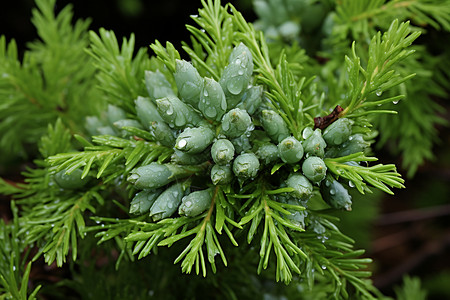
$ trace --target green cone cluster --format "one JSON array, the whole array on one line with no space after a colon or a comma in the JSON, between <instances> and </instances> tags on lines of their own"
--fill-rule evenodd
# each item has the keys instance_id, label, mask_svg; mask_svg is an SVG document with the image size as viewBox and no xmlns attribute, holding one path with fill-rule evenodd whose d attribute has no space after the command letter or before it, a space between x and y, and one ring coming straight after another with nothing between
<instances>
[{"instance_id":1,"label":"green cone cluster","mask_svg":"<svg viewBox=\"0 0 450 300\"><path fill-rule=\"evenodd\" d=\"M263 100L263 87L252 85L253 63L251 53L245 45L239 44L233 50L219 80L215 80L207 76L203 77L192 63L178 59L173 77L169 80L162 72L147 71L144 76L149 97L138 97L135 101L136 119L131 119L122 109L112 106L108 107L106 123L94 118L87 121L97 130L96 134L109 134L125 137L130 134L122 127L134 127L148 131L153 141L173 151L170 159L160 163L155 162L133 169L127 179L138 190L131 203L130 213L147 214L157 221L177 214L193 218L208 210L213 200L216 186L237 184L241 186L256 179L259 175L270 176L269 170L276 165L290 171L278 178L280 187L288 187L293 189L277 198L280 202L305 204L314 194L314 189L319 189L325 201L336 208L351 209L351 199L345 187L331 176L323 159L327 157L339 157L366 150L369 145L360 133L352 135L352 120L340 118L324 129L305 128L299 137L290 131L282 112L271 109ZM304 226L304 213L294 211L291 217Z\"/></svg>"}]
</instances>

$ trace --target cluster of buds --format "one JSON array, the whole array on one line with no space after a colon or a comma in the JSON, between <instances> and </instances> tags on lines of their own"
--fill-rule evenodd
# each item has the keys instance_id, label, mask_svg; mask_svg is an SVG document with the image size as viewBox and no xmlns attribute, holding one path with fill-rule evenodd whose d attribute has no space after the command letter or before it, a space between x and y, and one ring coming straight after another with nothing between
<instances>
[{"instance_id":1,"label":"cluster of buds","mask_svg":"<svg viewBox=\"0 0 450 300\"><path fill-rule=\"evenodd\" d=\"M140 97L134 101L138 120L128 120L112 107L108 110L115 113L110 118L110 134L122 134L120 128L126 125L146 129L157 143L174 151L169 163L153 163L133 169L127 180L140 190L131 202L130 212L141 214L147 213L156 221L169 217L176 213L191 217L199 215L210 207L214 192L214 186L223 185L246 184L262 174L270 176L268 169L275 164L286 164L289 174L280 175L280 186L292 187L293 191L286 194L280 201L296 202L309 200L313 193L313 185L319 186L324 198L331 206L350 209L351 198L342 184L327 175L327 168L322 158L340 156L360 151L368 145L359 135L351 135L351 121L344 118L339 119L324 130L307 128L303 132L301 141L294 137L280 114L268 107L264 100L263 87L252 83L253 65L251 51L242 43L234 48L218 82L208 77L203 78L191 63L183 60L176 60L176 70L173 76L177 92L161 72L146 71L145 80L149 97ZM104 126L98 130L107 131Z\"/></svg>"}]
</instances>

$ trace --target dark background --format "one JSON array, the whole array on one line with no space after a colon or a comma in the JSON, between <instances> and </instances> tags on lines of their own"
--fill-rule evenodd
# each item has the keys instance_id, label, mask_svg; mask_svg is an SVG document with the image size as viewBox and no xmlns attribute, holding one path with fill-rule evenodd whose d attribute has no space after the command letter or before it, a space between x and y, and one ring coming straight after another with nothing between
<instances>
[{"instance_id":1,"label":"dark background","mask_svg":"<svg viewBox=\"0 0 450 300\"><path fill-rule=\"evenodd\" d=\"M189 41L189 34L184 24L195 24L189 15L196 15L201 4L201 0L164 0L160 1L150 0L80 0L73 1L64 0L56 0L57 11L69 4L73 5L74 20L89 18L92 22L90 29L96 31L102 27L115 32L119 40L123 37L129 37L131 33L135 34L137 47L147 47L157 39L162 43L169 41L179 48L181 41ZM35 6L33 0L8 1L8 6L3 6L0 12L0 35L5 35L7 41L14 38L18 44L18 48L23 52L26 42L31 41L37 37L36 30L31 22L32 10ZM252 21L256 18L252 10L251 0L230 1L242 13L248 21Z\"/></svg>"}]
</instances>

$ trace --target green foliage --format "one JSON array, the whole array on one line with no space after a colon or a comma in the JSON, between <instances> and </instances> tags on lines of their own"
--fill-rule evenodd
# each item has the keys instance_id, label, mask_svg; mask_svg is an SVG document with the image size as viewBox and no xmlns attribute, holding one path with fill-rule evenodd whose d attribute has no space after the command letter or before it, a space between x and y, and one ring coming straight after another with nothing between
<instances>
[{"instance_id":1,"label":"green foliage","mask_svg":"<svg viewBox=\"0 0 450 300\"><path fill-rule=\"evenodd\" d=\"M101 106L102 102L94 88L94 76L95 70L85 52L85 48L88 44L87 28L90 22L79 20L72 26L72 18L73 14L70 6L64 7L57 16L53 11L55 0L36 0L37 8L33 10L32 21L36 28L40 39L29 44L29 48L20 59L15 40L7 42L4 36L0 36L0 96L2 100L0 107L0 135L1 161L5 162L26 157L28 151L32 158L36 156L36 150L35 146L47 128L47 124L55 122L60 117L72 132L83 132L82 121L86 115L96 113Z\"/></svg>"},{"instance_id":2,"label":"green foliage","mask_svg":"<svg viewBox=\"0 0 450 300\"><path fill-rule=\"evenodd\" d=\"M305 76L316 75L326 86L325 95L334 100L336 104L348 103L354 117L364 115L369 111L382 115L369 117L370 121L379 132L380 139L375 148L387 147L390 151L403 157L402 167L411 178L422 163L434 157L432 149L439 140L436 126L448 123L441 117L443 108L436 103L436 97L447 97L446 84L441 78L448 78L448 71L439 71L450 62L443 48L439 54L420 46L410 47L410 51L419 52L413 55L383 41L383 37L374 37L380 29L386 32L393 25L391 20L410 21L410 25L404 24L390 34L409 34L412 41L419 32L426 35L431 32L438 31L436 42L450 29L450 1L426 0L410 0L314 1L293 1L259 0L254 2L255 10L260 19L256 23L265 33L268 38L272 61L278 61L281 49L287 54L291 62L302 63L304 68L300 73ZM399 58L394 71L402 80L415 73L415 78L404 82L393 80L385 80L383 73L391 75L389 65ZM348 95L344 86L348 83L360 85L354 95ZM341 55L348 55L346 67L341 64ZM363 77L348 81L344 68L348 68L348 76ZM360 105L373 109L360 112L356 109ZM348 48L352 41L357 41L350 52ZM310 57L300 54L304 47ZM399 116L391 116L383 113L394 113L399 112ZM380 41L386 48L376 46ZM379 65L372 64L376 59ZM408 38L403 41L408 45ZM355 51L359 58L354 57Z\"/></svg>"},{"instance_id":3,"label":"green foliage","mask_svg":"<svg viewBox=\"0 0 450 300\"><path fill-rule=\"evenodd\" d=\"M5 224L4 220L0 220L0 295L0 299L34 300L41 286L37 286L30 294L28 291L28 282L31 269L31 262L28 262L25 268L28 250L24 257L20 257L19 253L23 253L26 245L23 240L19 240L19 226L17 215L18 210L13 201L11 202L11 206L14 217L14 223L10 224ZM24 270L23 275L22 270Z\"/></svg>"},{"instance_id":4,"label":"green foliage","mask_svg":"<svg viewBox=\"0 0 450 300\"><path fill-rule=\"evenodd\" d=\"M404 277L403 286L401 287L397 287L395 291L396 291L397 299L400 300L425 300L427 297L427 292L422 289L421 286L421 282L419 278L414 278L407 276Z\"/></svg>"},{"instance_id":5,"label":"green foliage","mask_svg":"<svg viewBox=\"0 0 450 300\"><path fill-rule=\"evenodd\" d=\"M120 46L113 31L91 32L87 54L80 76L90 71L109 106L105 113L86 118L88 137L82 130L65 123L66 119L46 120L50 125L39 143L41 158L23 174L25 181L15 185L0 180L0 193L13 196L20 209L15 218L17 234L25 246L13 251L19 253L27 246L37 249L35 260L43 255L47 264L79 264L80 277L66 283L88 299L101 294L102 288L89 286L94 291L91 295L82 285L92 283L93 267L83 262L91 259L94 237L101 248L113 254L118 272L131 272L129 279L115 273L112 283L131 282L135 274L133 264L145 265L148 260L157 261L152 276L165 268L170 260L180 264L182 273L202 274L206 281L195 278L189 293L206 282L223 290L219 297L236 299L279 294L293 297L300 290L306 291L305 299L349 298L374 299L380 295L369 279L371 259L362 257L364 250L355 250L353 240L341 232L332 213L339 209L351 210L351 199L346 189L354 187L362 194L373 188L392 194L391 188L403 188L403 180L394 165L372 164L377 158L366 155L376 133L372 128L380 113L392 113L396 107L385 109L383 105L402 98L398 91L414 76L413 70L404 67L414 51L409 46L420 35L406 22L391 20L383 32L368 32L370 41L356 42L330 55L330 62L323 66L293 54L296 45L278 52L269 45L263 33L257 30L230 4L221 7L220 1L207 0L193 19L198 27L187 25L191 35L191 45L182 44L192 63L180 60L180 54L169 41L165 47L157 41L150 46L156 55L150 59L145 49L135 49L133 35ZM384 1L361 2L359 7L344 1L335 4L338 15L352 15L363 6L369 11ZM151 291L161 293L170 277L150 278ZM130 294L120 291L117 296L146 298L140 281L137 285L139 290ZM18 276L3 284L11 294L17 289ZM268 282L274 289L252 289L253 281ZM277 19L279 29L288 30L290 25ZM446 17L438 14L436 24L446 23ZM326 190L327 182L339 188L339 196L332 187ZM327 40L335 46L348 38L340 36L342 41ZM331 0L319 9L331 10ZM289 285L283 290L277 285L278 280ZM326 116L338 104L341 110ZM241 288L236 278L245 282L246 289ZM325 121L317 126L316 121L319 116ZM80 119L88 114L75 111ZM311 21L302 14L304 25ZM180 275L173 269L169 270L174 277ZM50 41L57 38L41 34ZM43 16L52 12L48 7ZM80 35L77 40L88 41ZM354 138L359 144L350 144Z\"/></svg>"}]
</instances>

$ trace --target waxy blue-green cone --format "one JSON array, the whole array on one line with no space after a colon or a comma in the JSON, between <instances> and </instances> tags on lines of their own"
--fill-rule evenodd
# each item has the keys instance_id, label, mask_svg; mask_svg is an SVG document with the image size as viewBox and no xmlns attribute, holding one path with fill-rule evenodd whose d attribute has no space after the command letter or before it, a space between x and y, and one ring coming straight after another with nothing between
<instances>
[{"instance_id":1,"label":"waxy blue-green cone","mask_svg":"<svg viewBox=\"0 0 450 300\"><path fill-rule=\"evenodd\" d=\"M126 119L126 115L125 111L118 107L113 105L109 104L107 110L107 119L110 126L114 126L114 122L124 119Z\"/></svg>"},{"instance_id":2,"label":"waxy blue-green cone","mask_svg":"<svg viewBox=\"0 0 450 300\"><path fill-rule=\"evenodd\" d=\"M235 149L233 145L229 140L225 139L217 139L212 146L211 150L211 154L212 158L216 164L220 165L224 165L229 164L234 157L235 151Z\"/></svg>"},{"instance_id":3,"label":"waxy blue-green cone","mask_svg":"<svg viewBox=\"0 0 450 300\"><path fill-rule=\"evenodd\" d=\"M324 162L321 158L313 156L311 156L306 159L305 160L302 165L302 171L305 176L314 183L318 183L324 179L326 175L327 168Z\"/></svg>"},{"instance_id":4,"label":"waxy blue-green cone","mask_svg":"<svg viewBox=\"0 0 450 300\"><path fill-rule=\"evenodd\" d=\"M267 165L274 162L279 159L279 154L278 147L275 145L271 143L265 143L259 147L256 153L257 156L262 163Z\"/></svg>"},{"instance_id":5,"label":"waxy blue-green cone","mask_svg":"<svg viewBox=\"0 0 450 300\"><path fill-rule=\"evenodd\" d=\"M213 188L207 188L209 189L193 192L182 198L182 202L179 207L178 211L180 215L184 215L188 217L194 217L199 215L208 209L211 205L212 198L214 190Z\"/></svg>"},{"instance_id":6,"label":"waxy blue-green cone","mask_svg":"<svg viewBox=\"0 0 450 300\"><path fill-rule=\"evenodd\" d=\"M104 125L97 116L87 116L85 120L85 127L91 136L95 136L100 134L99 133L98 129L105 126Z\"/></svg>"},{"instance_id":7,"label":"waxy blue-green cone","mask_svg":"<svg viewBox=\"0 0 450 300\"><path fill-rule=\"evenodd\" d=\"M207 153L191 154L175 149L174 152L171 157L171 162L176 164L183 165L197 165L202 163L210 159L210 155Z\"/></svg>"},{"instance_id":8,"label":"waxy blue-green cone","mask_svg":"<svg viewBox=\"0 0 450 300\"><path fill-rule=\"evenodd\" d=\"M153 204L158 196L160 195L162 191L160 190L144 190L142 191L137 193L134 197L130 204L130 208L129 213L134 214L140 214L149 213L150 208Z\"/></svg>"},{"instance_id":9,"label":"waxy blue-green cone","mask_svg":"<svg viewBox=\"0 0 450 300\"><path fill-rule=\"evenodd\" d=\"M308 155L310 155L320 157L324 157L325 151L325 149L327 145L325 141L322 137L321 131L320 129L316 129L303 143L302 145L304 149L304 152Z\"/></svg>"},{"instance_id":10,"label":"waxy blue-green cone","mask_svg":"<svg viewBox=\"0 0 450 300\"><path fill-rule=\"evenodd\" d=\"M235 149L235 152L239 154L247 151L251 149L252 147L250 143L249 133L238 136L240 137L230 139L230 140L233 145Z\"/></svg>"},{"instance_id":11,"label":"waxy blue-green cone","mask_svg":"<svg viewBox=\"0 0 450 300\"><path fill-rule=\"evenodd\" d=\"M302 229L305 229L305 219L307 215L307 214L306 210L301 211L297 210L289 209L288 210L291 214L287 215L284 215L285 218L289 220L295 225ZM282 202L292 205L302 206L298 198L289 198Z\"/></svg>"},{"instance_id":12,"label":"waxy blue-green cone","mask_svg":"<svg viewBox=\"0 0 450 300\"><path fill-rule=\"evenodd\" d=\"M110 126L104 126L97 128L97 130L98 134L102 135L106 135L117 136L118 134L116 130Z\"/></svg>"},{"instance_id":13,"label":"waxy blue-green cone","mask_svg":"<svg viewBox=\"0 0 450 300\"><path fill-rule=\"evenodd\" d=\"M162 98L156 100L157 108L159 113L163 119L167 122L170 127L175 128L183 128L190 125L193 126L197 126L202 119L194 110L175 96L170 96Z\"/></svg>"},{"instance_id":14,"label":"waxy blue-green cone","mask_svg":"<svg viewBox=\"0 0 450 300\"><path fill-rule=\"evenodd\" d=\"M153 189L161 187L179 178L186 177L194 173L193 171L180 166L175 165L171 164L161 164L154 162L146 166L142 166L132 170L130 175L127 180L133 184L139 189Z\"/></svg>"},{"instance_id":15,"label":"waxy blue-green cone","mask_svg":"<svg viewBox=\"0 0 450 300\"><path fill-rule=\"evenodd\" d=\"M266 132L272 140L273 142L278 143L289 136L290 136L290 133L286 123L283 119L279 114L272 110L262 110L260 120L261 124Z\"/></svg>"},{"instance_id":16,"label":"waxy blue-green cone","mask_svg":"<svg viewBox=\"0 0 450 300\"><path fill-rule=\"evenodd\" d=\"M150 98L147 98L139 96L135 101L135 106L138 119L141 121L142 125L146 128L154 121L162 122L163 120L159 114L156 106L152 101Z\"/></svg>"},{"instance_id":17,"label":"waxy blue-green cone","mask_svg":"<svg viewBox=\"0 0 450 300\"><path fill-rule=\"evenodd\" d=\"M256 176L259 169L260 165L259 161L255 154L251 153L245 153L236 157L233 163L233 171L236 176L241 179L248 179L253 178Z\"/></svg>"},{"instance_id":18,"label":"waxy blue-green cone","mask_svg":"<svg viewBox=\"0 0 450 300\"><path fill-rule=\"evenodd\" d=\"M213 79L205 78L204 81L203 88L200 94L200 100L198 104L198 108L207 119L215 121L220 121L222 117L225 113L227 109L227 104L226 100L225 95L220 84Z\"/></svg>"},{"instance_id":19,"label":"waxy blue-green cone","mask_svg":"<svg viewBox=\"0 0 450 300\"><path fill-rule=\"evenodd\" d=\"M175 148L179 150L190 154L194 154L202 152L204 150L211 144L215 137L215 133L210 128L206 127L195 127L193 128L186 128L177 138L175 144Z\"/></svg>"},{"instance_id":20,"label":"waxy blue-green cone","mask_svg":"<svg viewBox=\"0 0 450 300\"><path fill-rule=\"evenodd\" d=\"M293 173L288 177L286 181L286 185L294 189L295 190L288 195L290 195L299 200L308 200L312 195L313 191L313 187L310 181L304 176L300 174L297 174Z\"/></svg>"},{"instance_id":21,"label":"waxy blue-green cone","mask_svg":"<svg viewBox=\"0 0 450 300\"><path fill-rule=\"evenodd\" d=\"M222 131L227 137L231 138L235 138L240 136L249 131L253 130L253 124L250 116L246 111L241 109L236 108L231 110L224 115L222 119Z\"/></svg>"},{"instance_id":22,"label":"waxy blue-green cone","mask_svg":"<svg viewBox=\"0 0 450 300\"><path fill-rule=\"evenodd\" d=\"M249 88L243 93L241 103L238 104L237 107L238 108L246 110L250 115L252 115L260 108L262 101L263 86L252 86Z\"/></svg>"},{"instance_id":23,"label":"waxy blue-green cone","mask_svg":"<svg viewBox=\"0 0 450 300\"><path fill-rule=\"evenodd\" d=\"M227 184L231 182L233 178L233 174L232 173L231 168L229 165L225 165L221 166L216 164L211 169L210 174L211 180L214 185L223 185Z\"/></svg>"},{"instance_id":24,"label":"waxy blue-green cone","mask_svg":"<svg viewBox=\"0 0 450 300\"><path fill-rule=\"evenodd\" d=\"M345 118L340 118L334 122L325 129L323 133L323 137L326 142L328 146L335 146L340 145L348 140L350 136L352 131L351 127L353 123L353 121L349 119Z\"/></svg>"},{"instance_id":25,"label":"waxy blue-green cone","mask_svg":"<svg viewBox=\"0 0 450 300\"><path fill-rule=\"evenodd\" d=\"M253 70L253 62L251 53L249 49L242 43L233 49L229 59L229 64L225 68L223 72L220 80L220 84L224 91L227 96L234 96L242 94L247 88L249 84ZM230 105L229 107L234 107L234 105Z\"/></svg>"},{"instance_id":26,"label":"waxy blue-green cone","mask_svg":"<svg viewBox=\"0 0 450 300\"><path fill-rule=\"evenodd\" d=\"M81 188L86 185L89 181L90 177L81 178L83 172L81 169L77 169L70 173L71 174L66 174L66 170L63 170L55 174L54 175L53 177L58 186L64 189L68 189L72 190Z\"/></svg>"},{"instance_id":27,"label":"waxy blue-green cone","mask_svg":"<svg viewBox=\"0 0 450 300\"><path fill-rule=\"evenodd\" d=\"M117 128L120 129L121 129L124 127L133 127L141 129L143 129L143 128L140 122L136 120L132 119L124 119L116 121L113 125Z\"/></svg>"},{"instance_id":28,"label":"waxy blue-green cone","mask_svg":"<svg viewBox=\"0 0 450 300\"><path fill-rule=\"evenodd\" d=\"M169 147L173 147L175 143L175 137L173 132L171 128L163 121L152 121L149 127L149 131L156 141L160 142L163 145Z\"/></svg>"},{"instance_id":29,"label":"waxy blue-green cone","mask_svg":"<svg viewBox=\"0 0 450 300\"><path fill-rule=\"evenodd\" d=\"M155 222L169 217L176 212L179 206L184 195L184 193L187 187L182 183L175 183L165 190L161 194L154 202L150 209L150 215Z\"/></svg>"},{"instance_id":30,"label":"waxy blue-green cone","mask_svg":"<svg viewBox=\"0 0 450 300\"><path fill-rule=\"evenodd\" d=\"M195 67L190 63L184 60L176 60L176 70L174 74L175 81L178 89L179 96L184 102L189 104L194 107L198 107L198 103L200 98L200 94L203 86L203 80Z\"/></svg>"},{"instance_id":31,"label":"waxy blue-green cone","mask_svg":"<svg viewBox=\"0 0 450 300\"><path fill-rule=\"evenodd\" d=\"M136 120L132 119L122 119L124 120L119 120L115 122L114 121L114 126L120 131L120 135L123 137L133 136L132 135L132 134L126 130L122 130L123 127L134 127L139 129L143 129L143 128L140 122Z\"/></svg>"},{"instance_id":32,"label":"waxy blue-green cone","mask_svg":"<svg viewBox=\"0 0 450 300\"><path fill-rule=\"evenodd\" d=\"M174 92L171 85L164 75L158 70L154 72L152 71L145 71L145 84L149 95L152 101L163 97L170 96L175 96Z\"/></svg>"},{"instance_id":33,"label":"waxy blue-green cone","mask_svg":"<svg viewBox=\"0 0 450 300\"><path fill-rule=\"evenodd\" d=\"M298 140L293 137L287 137L278 144L279 155L283 162L289 163L291 164L299 162L302 158L304 153L303 148L301 144Z\"/></svg>"},{"instance_id":34,"label":"waxy blue-green cone","mask_svg":"<svg viewBox=\"0 0 450 300\"><path fill-rule=\"evenodd\" d=\"M352 203L351 198L346 188L340 183L329 176L321 183L321 194L324 200L328 203L334 208L343 209L350 211Z\"/></svg>"},{"instance_id":35,"label":"waxy blue-green cone","mask_svg":"<svg viewBox=\"0 0 450 300\"><path fill-rule=\"evenodd\" d=\"M370 147L370 143L365 140L364 139L362 134L354 134L356 135L351 135L346 142L345 142L339 146L340 149L339 156L345 156L359 152L363 152L368 148Z\"/></svg>"}]
</instances>

